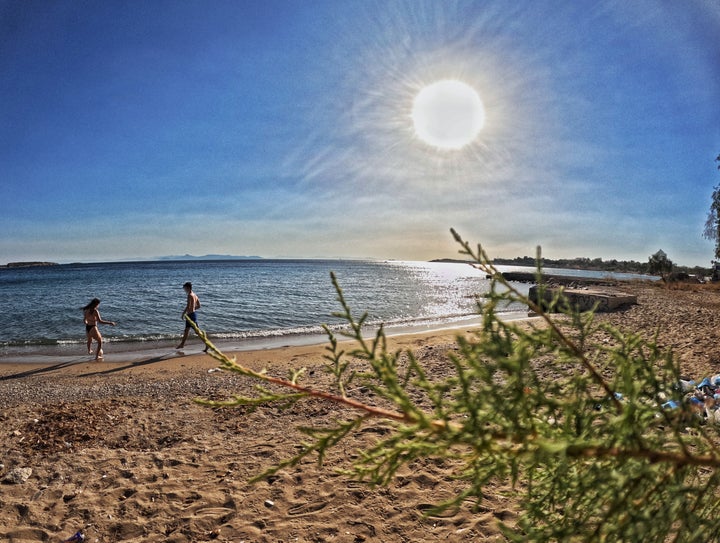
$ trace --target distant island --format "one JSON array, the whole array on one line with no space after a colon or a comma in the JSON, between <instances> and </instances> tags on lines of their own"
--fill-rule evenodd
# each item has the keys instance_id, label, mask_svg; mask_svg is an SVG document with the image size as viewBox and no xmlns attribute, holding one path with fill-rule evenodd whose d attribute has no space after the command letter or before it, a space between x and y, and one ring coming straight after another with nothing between
<instances>
[{"instance_id":1,"label":"distant island","mask_svg":"<svg viewBox=\"0 0 720 543\"><path fill-rule=\"evenodd\" d=\"M51 262L29 261L27 262L11 262L4 265L0 265L0 268L22 268L29 267L52 266L57 266L58 263Z\"/></svg>"},{"instance_id":2,"label":"distant island","mask_svg":"<svg viewBox=\"0 0 720 543\"><path fill-rule=\"evenodd\" d=\"M252 260L263 259L259 256L240 256L230 255L210 254L202 256L195 256L187 254L183 255L169 256L158 257L158 260Z\"/></svg>"},{"instance_id":3,"label":"distant island","mask_svg":"<svg viewBox=\"0 0 720 543\"><path fill-rule=\"evenodd\" d=\"M156 257L149 259L140 258L131 260L129 262L158 261L210 261L233 260L260 260L264 257L256 256L240 256L232 255L210 254L201 256L187 255L166 256ZM5 268L23 268L36 267L59 266L59 263L38 261L28 261L26 262L10 262L4 265L0 263L0 269ZM79 262L74 262L69 265L82 265L85 263Z\"/></svg>"}]
</instances>

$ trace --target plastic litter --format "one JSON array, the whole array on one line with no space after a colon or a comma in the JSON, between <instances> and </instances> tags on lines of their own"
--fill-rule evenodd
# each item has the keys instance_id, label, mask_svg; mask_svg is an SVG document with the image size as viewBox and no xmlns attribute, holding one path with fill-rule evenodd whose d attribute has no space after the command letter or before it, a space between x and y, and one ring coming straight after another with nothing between
<instances>
[{"instance_id":1,"label":"plastic litter","mask_svg":"<svg viewBox=\"0 0 720 543\"><path fill-rule=\"evenodd\" d=\"M661 404L664 409L673 409L681 407L684 405L688 407L699 416L703 417L708 422L720 423L720 374L716 374L709 378L705 377L696 384L693 380L682 379L673 389L682 392L683 396Z\"/></svg>"},{"instance_id":2,"label":"plastic litter","mask_svg":"<svg viewBox=\"0 0 720 543\"><path fill-rule=\"evenodd\" d=\"M695 381L691 379L690 380L680 379L678 388L683 392L688 392L694 389L696 385Z\"/></svg>"},{"instance_id":3,"label":"plastic litter","mask_svg":"<svg viewBox=\"0 0 720 543\"><path fill-rule=\"evenodd\" d=\"M711 383L709 378L705 377L696 387L697 389L701 389L707 387L714 387Z\"/></svg>"},{"instance_id":4,"label":"plastic litter","mask_svg":"<svg viewBox=\"0 0 720 543\"><path fill-rule=\"evenodd\" d=\"M86 539L85 538L84 534L80 531L79 531L75 533L75 534L68 538L63 540L62 543L78 543L82 542Z\"/></svg>"}]
</instances>

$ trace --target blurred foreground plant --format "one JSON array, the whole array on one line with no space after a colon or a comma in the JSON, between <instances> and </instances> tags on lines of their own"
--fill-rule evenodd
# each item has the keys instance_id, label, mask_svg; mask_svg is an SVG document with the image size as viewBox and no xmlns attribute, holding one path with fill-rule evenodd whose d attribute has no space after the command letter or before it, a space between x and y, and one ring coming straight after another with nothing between
<instances>
[{"instance_id":1,"label":"blurred foreground plant","mask_svg":"<svg viewBox=\"0 0 720 543\"><path fill-rule=\"evenodd\" d=\"M221 402L198 400L207 406L250 405L281 403L287 405L311 396L353 408L357 415L330 427L300 428L310 438L299 454L257 476L256 481L317 452L321 464L327 450L373 418L389 422L389 432L361 453L346 473L372 485L387 485L400 467L422 458L450 459L457 468L455 475L467 483L463 492L437 507L441 509L467 500L479 508L486 484L511 482L520 509L517 524L501 526L509 541L685 541L710 541L720 533L720 459L717 428L683 406L676 384L680 381L678 366L669 352L662 352L654 342L595 322L593 312L579 313L570 308L560 293L547 307L540 308L503 279L480 246L474 249L452 231L464 254L491 277L491 291L481 304L482 325L468 337L457 337L457 350L446 355L454 371L447 378L432 378L411 352L388 352L383 327L369 340L362 335L365 316L355 319L333 274L332 279L343 311L336 314L347 322L350 330L341 334L356 341L356 349L343 353L335 335L326 327L330 340L326 365L334 376L335 390L322 390L301 383L302 369L283 379L252 370L225 356L203 336L211 355L220 361L222 368L258 380L257 395ZM540 317L531 322L503 321L495 311L510 302L524 303ZM380 397L383 408L352 397L351 384L357 381ZM366 373L353 374L348 359L363 361ZM666 410L661 404L673 398L680 407Z\"/></svg>"}]
</instances>

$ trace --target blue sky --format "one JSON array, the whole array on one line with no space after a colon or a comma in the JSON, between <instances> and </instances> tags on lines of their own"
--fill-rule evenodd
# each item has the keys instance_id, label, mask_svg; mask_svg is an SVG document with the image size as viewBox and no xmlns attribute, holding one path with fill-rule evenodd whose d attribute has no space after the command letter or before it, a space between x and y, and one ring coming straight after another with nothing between
<instances>
[{"instance_id":1,"label":"blue sky","mask_svg":"<svg viewBox=\"0 0 720 543\"><path fill-rule=\"evenodd\" d=\"M720 4L713 1L426 1L111 1L0 1L0 263L23 260L96 261L181 254L229 254L271 257L362 257L424 260L458 255L449 228L498 257L533 255L538 244L548 258L582 257L644 260L661 248L679 265L709 265L714 245L701 237L713 187L720 179L714 159L720 152ZM479 94L485 110L485 124L476 138L459 150L439 149L417 137L411 115L414 97L427 85L446 79L463 81Z\"/></svg>"}]
</instances>

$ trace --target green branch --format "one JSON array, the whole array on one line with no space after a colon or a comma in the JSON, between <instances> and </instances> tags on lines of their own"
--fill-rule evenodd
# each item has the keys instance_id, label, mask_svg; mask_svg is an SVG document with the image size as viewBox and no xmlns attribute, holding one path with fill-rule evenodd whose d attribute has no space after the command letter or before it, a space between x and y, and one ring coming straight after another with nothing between
<instances>
[{"instance_id":1,"label":"green branch","mask_svg":"<svg viewBox=\"0 0 720 543\"><path fill-rule=\"evenodd\" d=\"M383 327L368 341L362 333L367 314L355 318L333 273L330 277L342 310L334 315L348 323L341 335L355 342L347 353L326 325L329 344L323 357L335 390L326 390L306 381L303 370L294 371L285 379L254 370L225 355L191 322L220 367L258 382L256 396L201 403L216 407L278 403L288 406L312 397L354 410L355 415L325 427L305 427L298 429L309 438L297 455L271 467L253 479L258 480L316 453L320 465L329 449L346 440L368 421L387 420L388 424L376 441L364 447L346 474L373 485L389 484L400 467L426 457L453 461L457 476L468 485L438 508L457 506L469 498L481 503L488 484L510 480L521 511L516 526L500 526L509 541L537 541L702 541L697 525L708 529L702 535L720 533L719 505L720 462L718 429L685 404L675 388L680 370L671 353L661 351L654 342L605 326L594 326L593 313L578 313L558 294L549 305L564 309L559 319L535 304L502 277L480 246L472 249L453 229L452 233L464 253L491 277L491 292L481 301L482 325L467 337L457 337L457 350L447 353L446 376L436 376L410 352L389 352ZM510 304L524 304L541 318L542 326L502 321L495 309ZM355 381L378 396L380 406L351 397L350 383ZM672 412L660 406L669 396L682 406Z\"/></svg>"}]
</instances>

